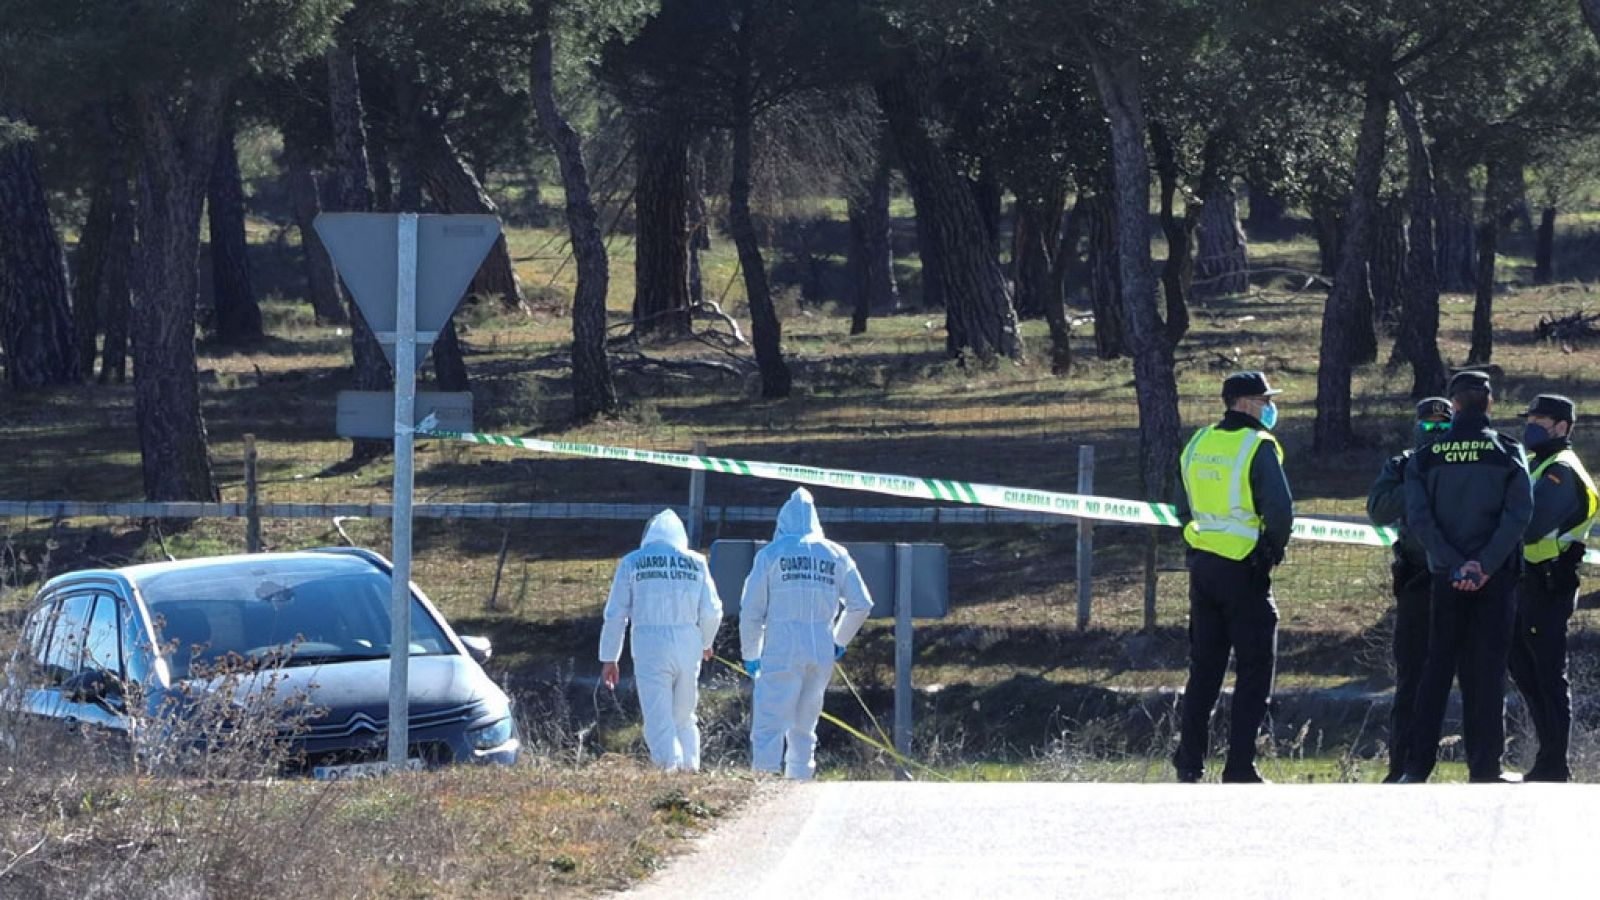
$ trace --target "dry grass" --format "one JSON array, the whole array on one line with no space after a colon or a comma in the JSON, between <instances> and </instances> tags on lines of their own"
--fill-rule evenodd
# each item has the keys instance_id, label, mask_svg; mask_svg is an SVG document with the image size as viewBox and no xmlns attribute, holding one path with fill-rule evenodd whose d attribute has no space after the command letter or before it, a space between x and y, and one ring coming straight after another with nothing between
<instances>
[{"instance_id":1,"label":"dry grass","mask_svg":"<svg viewBox=\"0 0 1600 900\"><path fill-rule=\"evenodd\" d=\"M618 889L656 870L685 839L702 831L749 796L754 784L745 776L715 774L692 778L650 771L628 758L608 757L583 768L530 765L508 768L460 768L349 783L201 781L144 779L107 773L20 774L9 769L0 778L0 893L7 897L381 897L583 895Z\"/></svg>"},{"instance_id":2,"label":"dry grass","mask_svg":"<svg viewBox=\"0 0 1600 900\"><path fill-rule=\"evenodd\" d=\"M565 439L679 450L702 438L718 454L1074 490L1078 444L1097 446L1097 493L1136 497L1137 424L1129 364L1092 359L1092 325L1078 333L1079 368L1064 379L1049 373L1043 322L1023 323L1028 362L961 368L943 358L942 317L924 312L873 320L869 334L849 337L847 320L827 305L787 311L784 342L797 371L797 394L786 401L757 401L748 382L713 375L684 379L657 371L619 372L625 414L578 429L564 429L568 323L557 315L497 316L484 309L465 313L468 362L478 385L479 422L504 432L559 433ZM1171 687L1182 680L1186 579L1174 541L1161 559L1156 634L1143 637L1142 531L1108 526L1096 530L1095 629L1077 634L1072 527L965 528L946 525L916 531L835 527L839 539L934 539L952 547L952 617L919 626L919 682L986 690L1025 677L1060 687L1135 690ZM616 557L635 544L635 528L597 523L421 523L415 578L464 630L494 636L500 675L520 683L592 677L598 610ZM1287 469L1301 511L1359 515L1370 480L1407 432L1409 371L1366 365L1355 373L1355 419L1366 445L1331 460L1309 453L1322 294L1280 282L1194 307L1194 328L1176 354L1185 427L1198 426L1216 416L1215 383L1229 370L1258 366L1282 383ZM277 339L254 353L202 353L213 456L226 500L242 499L242 436L254 432L261 443L264 500L274 501L386 500L391 470L386 460L345 472L346 444L331 435L333 392L343 384L347 337L311 324L300 306L276 301L267 308ZM1381 689L1388 684L1386 558L1380 550L1296 544L1276 584L1282 621L1281 687ZM0 437L0 497L137 500L140 492L130 388L84 387L31 398L0 397L9 426ZM425 442L418 455L418 497L423 500L684 502L686 473L592 461L533 457L506 450ZM1600 408L1595 348L1567 350L1533 342L1532 328L1542 314L1596 306L1594 288L1574 282L1541 288L1510 287L1495 300L1501 394L1512 404L1546 389L1569 393L1585 408ZM29 559L29 585L49 569L143 558L161 551L148 534L121 522L7 522L13 547ZM387 551L387 522L268 521L266 544L277 549L353 541ZM512 231L512 254L531 293L566 290L572 276L553 229ZM219 552L242 546L242 523L209 520L164 541L174 556ZM886 685L892 659L886 624L872 623L851 658L867 685ZM712 504L777 504L787 486L712 475L707 490ZM1440 345L1450 363L1465 359L1470 327L1470 297L1447 296ZM737 312L742 297L729 244L720 241L706 261L708 286ZM625 318L632 281L628 241L613 241L612 316ZM1259 264L1307 267L1316 249L1304 239L1253 247ZM824 505L868 505L900 501L820 489ZM502 536L509 548L494 611L486 609ZM730 525L710 537L766 537L766 525ZM710 356L706 347L694 344L649 348L662 356ZM1600 628L1591 599L1573 622L1580 634ZM1594 222L1573 216L1573 245ZM37 565L49 540L58 545L52 566Z\"/></svg>"}]
</instances>

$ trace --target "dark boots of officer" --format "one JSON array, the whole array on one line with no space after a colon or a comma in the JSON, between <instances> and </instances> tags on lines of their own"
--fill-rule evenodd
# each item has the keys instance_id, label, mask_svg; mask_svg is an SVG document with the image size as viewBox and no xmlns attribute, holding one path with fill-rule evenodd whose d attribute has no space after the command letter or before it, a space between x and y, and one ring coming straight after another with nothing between
<instances>
[{"instance_id":1,"label":"dark boots of officer","mask_svg":"<svg viewBox=\"0 0 1600 900\"><path fill-rule=\"evenodd\" d=\"M1431 581L1424 547L1414 533L1404 527L1405 505L1404 473L1417 448L1427 445L1449 428L1451 409L1448 399L1433 396L1417 403L1411 448L1389 459L1372 487L1367 502L1368 516L1374 524L1399 529L1391 568L1393 592L1396 602L1392 648L1396 687L1391 708L1389 736L1389 766L1384 782L1396 782L1404 773L1410 746L1414 705L1428 646Z\"/></svg>"},{"instance_id":2,"label":"dark boots of officer","mask_svg":"<svg viewBox=\"0 0 1600 900\"><path fill-rule=\"evenodd\" d=\"M1534 485L1534 513L1525 535L1525 568L1516 588L1516 622L1508 669L1527 706L1538 737L1538 753L1534 764L1524 777L1529 781L1569 781L1568 752L1572 717L1570 688L1567 676L1567 623L1575 610L1585 544L1600 502L1593 480L1571 447L1571 430L1576 421L1573 401L1558 395L1540 395L1527 409L1524 441L1529 451Z\"/></svg>"},{"instance_id":3,"label":"dark boots of officer","mask_svg":"<svg viewBox=\"0 0 1600 900\"><path fill-rule=\"evenodd\" d=\"M1282 468L1282 449L1270 431L1278 419L1272 390L1260 372L1234 374L1223 383L1223 398L1229 410L1219 424L1199 430L1186 447L1181 460L1182 488L1177 505L1189 549L1191 662L1183 699L1181 739L1173 760L1180 781L1200 781L1208 748L1211 717L1222 687L1231 650L1237 666L1227 759L1221 778L1226 782L1261 782L1255 766L1256 739L1266 712L1274 673L1278 614L1271 590L1271 570L1281 559L1292 528L1293 503Z\"/></svg>"},{"instance_id":4,"label":"dark boots of officer","mask_svg":"<svg viewBox=\"0 0 1600 900\"><path fill-rule=\"evenodd\" d=\"M1531 485L1522 446L1492 429L1488 418L1493 396L1486 374L1462 371L1452 379L1449 392L1454 412L1451 428L1433 443L1418 450L1405 472L1407 499L1406 524L1425 545L1431 576L1431 618L1428 653L1419 684L1410 746L1402 783L1426 782L1434 766L1451 682L1459 675L1463 704L1463 731L1471 781L1503 781L1505 675L1514 618L1513 590L1520 570L1522 537L1532 515Z\"/></svg>"}]
</instances>

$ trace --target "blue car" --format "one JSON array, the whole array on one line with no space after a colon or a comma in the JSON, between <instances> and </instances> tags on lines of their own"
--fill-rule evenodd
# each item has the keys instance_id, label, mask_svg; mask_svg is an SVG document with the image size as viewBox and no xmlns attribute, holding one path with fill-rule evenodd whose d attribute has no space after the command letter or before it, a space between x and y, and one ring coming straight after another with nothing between
<instances>
[{"instance_id":1,"label":"blue car","mask_svg":"<svg viewBox=\"0 0 1600 900\"><path fill-rule=\"evenodd\" d=\"M274 696L301 698L304 715L277 740L288 745L290 768L325 780L355 777L377 771L386 756L390 642L391 567L380 555L364 550L335 548L311 551L216 557L69 573L50 580L36 595L26 622L12 681L30 718L73 726L137 754L152 754L152 745L183 729L150 727L193 706L173 699L213 691L220 672L270 671ZM521 746L510 700L480 667L491 652L487 639L457 636L430 601L412 586L408 737L413 766L471 762L513 764ZM244 679L246 694L263 679Z\"/></svg>"}]
</instances>

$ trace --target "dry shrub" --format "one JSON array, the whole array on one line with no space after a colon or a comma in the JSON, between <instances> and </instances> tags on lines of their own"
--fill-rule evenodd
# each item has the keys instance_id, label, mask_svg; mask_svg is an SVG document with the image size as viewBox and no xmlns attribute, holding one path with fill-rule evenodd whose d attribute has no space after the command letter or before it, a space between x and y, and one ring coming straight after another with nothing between
<instances>
[{"instance_id":1,"label":"dry shrub","mask_svg":"<svg viewBox=\"0 0 1600 900\"><path fill-rule=\"evenodd\" d=\"M558 723L572 721L563 686L537 711L523 704L524 721L544 723L531 731L537 748L517 767L458 767L331 785L289 776L300 764L286 741L312 712L302 698L281 696L260 682L274 671L229 660L208 674L207 690L188 689L171 702L184 705L184 715L137 722L139 728L163 730L148 752L131 755L113 742L63 734L64 725L26 715L8 680L0 732L0 896L26 898L384 897L469 894L500 897L618 888L655 870L678 841L703 829L747 795L754 781L743 773L695 777L656 772L636 759L597 754L582 735Z\"/></svg>"}]
</instances>

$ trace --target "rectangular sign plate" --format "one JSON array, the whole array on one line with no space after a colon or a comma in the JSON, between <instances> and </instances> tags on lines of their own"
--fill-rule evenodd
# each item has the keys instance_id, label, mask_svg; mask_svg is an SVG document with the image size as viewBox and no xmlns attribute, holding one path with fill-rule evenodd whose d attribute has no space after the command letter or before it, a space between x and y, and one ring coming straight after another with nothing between
<instances>
[{"instance_id":1,"label":"rectangular sign plate","mask_svg":"<svg viewBox=\"0 0 1600 900\"><path fill-rule=\"evenodd\" d=\"M390 392L345 390L338 393L336 427L338 436L350 438L394 439L394 394ZM438 430L468 432L473 430L473 401L471 392L440 392L418 391L415 403L415 424L420 424L432 413L435 417L434 428Z\"/></svg>"}]
</instances>

